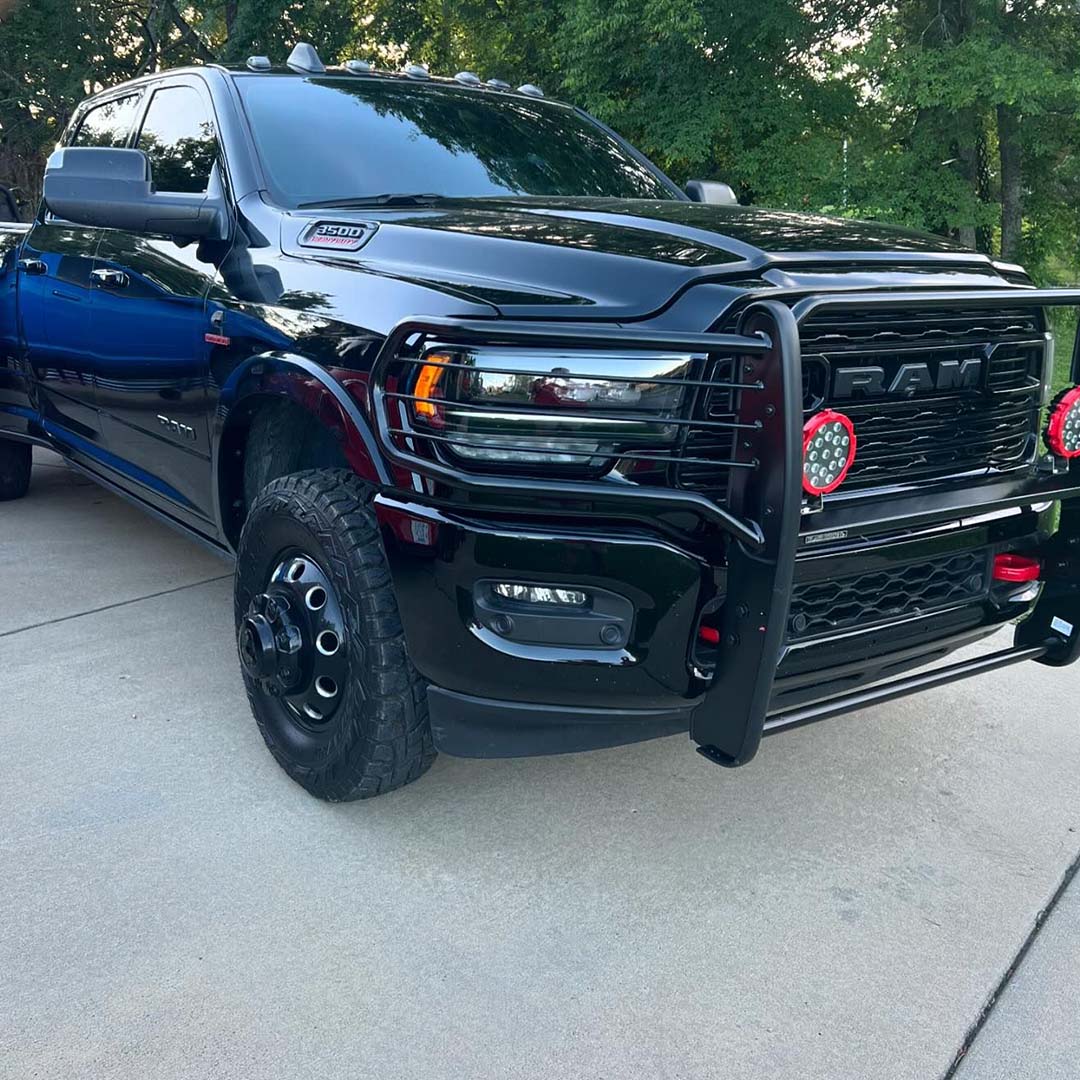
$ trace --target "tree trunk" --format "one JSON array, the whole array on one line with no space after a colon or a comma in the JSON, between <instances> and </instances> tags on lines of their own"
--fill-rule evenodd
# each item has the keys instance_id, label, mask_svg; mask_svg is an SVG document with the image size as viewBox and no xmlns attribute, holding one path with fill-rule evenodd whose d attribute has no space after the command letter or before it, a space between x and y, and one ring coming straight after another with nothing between
<instances>
[{"instance_id":1,"label":"tree trunk","mask_svg":"<svg viewBox=\"0 0 1080 1080\"><path fill-rule=\"evenodd\" d=\"M974 250L979 246L974 211L974 207L978 204L979 191L978 116L972 109L962 109L955 114L954 129L956 133L955 151L961 176L963 177L972 196L971 207L971 220L959 226L957 230L958 239L964 246Z\"/></svg>"},{"instance_id":2,"label":"tree trunk","mask_svg":"<svg viewBox=\"0 0 1080 1080\"><path fill-rule=\"evenodd\" d=\"M997 108L997 119L1001 184L1001 240L1000 249L1001 259L1014 262L1018 258L1022 234L1022 173L1020 143L1020 117L1016 105L999 104Z\"/></svg>"},{"instance_id":3,"label":"tree trunk","mask_svg":"<svg viewBox=\"0 0 1080 1080\"><path fill-rule=\"evenodd\" d=\"M166 16L180 33L181 38L197 57L207 63L215 63L217 58L191 26L172 0L163 0L163 11Z\"/></svg>"},{"instance_id":4,"label":"tree trunk","mask_svg":"<svg viewBox=\"0 0 1080 1080\"><path fill-rule=\"evenodd\" d=\"M227 0L224 4L224 17L226 41L231 40L234 34L238 12L239 0Z\"/></svg>"}]
</instances>

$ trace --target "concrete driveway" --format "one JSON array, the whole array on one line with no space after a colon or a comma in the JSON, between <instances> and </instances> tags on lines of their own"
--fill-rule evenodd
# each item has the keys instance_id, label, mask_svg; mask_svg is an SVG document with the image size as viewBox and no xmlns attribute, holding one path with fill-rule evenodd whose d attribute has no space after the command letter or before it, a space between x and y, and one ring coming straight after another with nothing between
<instances>
[{"instance_id":1,"label":"concrete driveway","mask_svg":"<svg viewBox=\"0 0 1080 1080\"><path fill-rule=\"evenodd\" d=\"M330 807L310 798L275 766L249 716L233 651L229 566L41 454L30 497L0 508L0 1076L15 1078L135 1077L340 1078L824 1078L1048 1078L1080 1075L1080 900L1062 885L1080 850L1080 718L1077 671L1026 666L769 740L753 765L730 773L705 763L682 737L586 755L489 763L442 758L420 783L372 802Z\"/></svg>"}]
</instances>

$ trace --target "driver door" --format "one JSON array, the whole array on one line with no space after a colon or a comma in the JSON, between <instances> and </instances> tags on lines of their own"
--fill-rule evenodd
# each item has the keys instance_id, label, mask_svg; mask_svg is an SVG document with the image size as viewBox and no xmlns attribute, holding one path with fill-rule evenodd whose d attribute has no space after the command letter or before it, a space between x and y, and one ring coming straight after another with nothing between
<instances>
[{"instance_id":1,"label":"driver door","mask_svg":"<svg viewBox=\"0 0 1080 1080\"><path fill-rule=\"evenodd\" d=\"M210 344L206 300L225 246L214 239L194 242L166 236L103 228L95 262L95 287L91 329L105 442L124 484L138 494L203 531L213 520L208 404ZM201 80L193 76L166 79L152 88L134 146L148 154L157 191L195 193L207 191L215 167L220 169L216 127L210 96Z\"/></svg>"}]
</instances>

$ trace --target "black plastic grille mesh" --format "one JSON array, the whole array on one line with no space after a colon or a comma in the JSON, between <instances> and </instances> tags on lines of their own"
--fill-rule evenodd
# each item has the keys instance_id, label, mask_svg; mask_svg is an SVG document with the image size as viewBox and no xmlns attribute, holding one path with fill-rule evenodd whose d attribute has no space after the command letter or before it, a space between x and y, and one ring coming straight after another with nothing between
<instances>
[{"instance_id":1,"label":"black plastic grille mesh","mask_svg":"<svg viewBox=\"0 0 1080 1080\"><path fill-rule=\"evenodd\" d=\"M680 456L693 460L679 463L673 470L672 482L674 486L703 493L721 502L727 497L731 469L728 464L734 456L737 432L732 429L688 426ZM705 388L699 393L693 407L691 420L734 422L738 420L735 409L735 391L723 385ZM736 381L736 363L733 357L715 357L710 359L707 380L730 384Z\"/></svg>"},{"instance_id":2,"label":"black plastic grille mesh","mask_svg":"<svg viewBox=\"0 0 1080 1080\"><path fill-rule=\"evenodd\" d=\"M858 455L842 490L847 491L933 479L989 468L1003 469L1022 464L1033 454L1039 411L1041 368L1044 347L1038 311L1023 308L1012 310L872 310L865 312L825 312L808 318L801 330L807 412L832 403L853 419L858 437ZM843 367L879 367L892 372L902 363L926 364L932 372L943 361L970 360L984 360L987 373L978 388L960 392L921 392L916 396L860 401L831 401L828 385L814 386L815 374Z\"/></svg>"},{"instance_id":3,"label":"black plastic grille mesh","mask_svg":"<svg viewBox=\"0 0 1080 1080\"><path fill-rule=\"evenodd\" d=\"M789 637L795 639L854 628L931 611L977 599L986 594L989 584L987 552L960 553L817 583L797 584L794 590L789 617Z\"/></svg>"}]
</instances>

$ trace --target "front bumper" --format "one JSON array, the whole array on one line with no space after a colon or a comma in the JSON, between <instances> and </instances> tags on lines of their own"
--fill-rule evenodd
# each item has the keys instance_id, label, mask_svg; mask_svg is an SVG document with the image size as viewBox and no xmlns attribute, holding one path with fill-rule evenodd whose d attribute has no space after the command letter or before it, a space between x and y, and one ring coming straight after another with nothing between
<instances>
[{"instance_id":1,"label":"front bumper","mask_svg":"<svg viewBox=\"0 0 1080 1080\"><path fill-rule=\"evenodd\" d=\"M729 592L730 573L695 554L660 539L566 529L558 532L460 518L418 503L381 495L375 500L412 660L431 685L428 704L437 748L464 757L500 757L575 752L690 731L726 698L730 685L696 671L695 643L701 619ZM883 618L875 624L799 637L788 620L768 681L769 696L761 735L866 705L881 686L893 686L897 677L931 664L1019 619L1039 611L1022 585L981 588L978 596L901 618ZM627 641L618 649L527 645L508 640L487 628L475 603L478 583L503 577L588 590L602 588L630 598L636 612ZM858 546L800 552L792 574L795 588L841 575L948 556L951 551L973 552L984 562L997 552L1050 550L1062 537L1046 542L1055 512L1024 509L973 522L941 523L913 537L887 536ZM1047 582L1040 598L1062 610L1054 581ZM738 651L740 643L724 642L719 648ZM915 682L906 693L934 685Z\"/></svg>"},{"instance_id":2,"label":"front bumper","mask_svg":"<svg viewBox=\"0 0 1080 1080\"><path fill-rule=\"evenodd\" d=\"M760 302L745 311L739 336L699 336L742 351L740 370L756 391L744 395L739 419L756 427L739 449L755 463L724 508L692 493L614 483L537 483L469 475L417 455L392 432L380 377L406 339L427 332L441 340L576 341L575 327L405 323L388 341L372 376L379 440L401 483L375 500L411 654L418 669L433 685L431 707L436 743L451 753L486 756L580 750L688 729L704 755L722 765L739 765L754 757L763 735L1023 659L1071 663L1080 652L1080 468L1061 475L1025 474L962 490L919 492L828 512L810 528L803 519L801 484L801 377L798 330L792 310L776 302ZM846 661L843 657L812 676L785 673L789 608L800 565L800 544L814 531L837 537L839 567L847 544L859 550L915 534L921 550L942 530L964 531L974 543L1038 554L1053 572L1019 628L1015 647L986 660L953 666L946 675L904 675L1000 627L1023 612L969 603L963 625L924 623L913 638ZM476 584L488 580L527 581L608 590L633 602L634 622L620 648L535 646L502 639L477 615ZM721 641L707 673L695 662L694 645L703 614L711 613ZM1031 506L1060 501L1061 529L1048 540ZM689 336L638 333L629 344L684 346ZM1080 293L1031 293L1027 301L1080 304ZM965 303L1007 304L1003 291L964 295Z\"/></svg>"}]
</instances>

